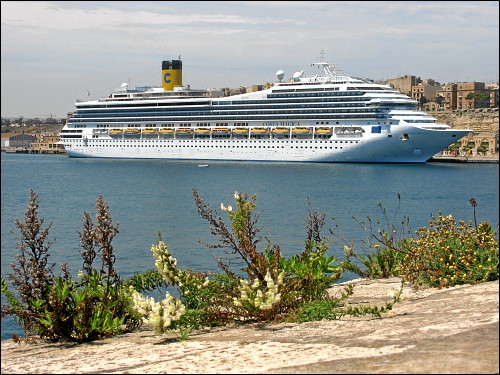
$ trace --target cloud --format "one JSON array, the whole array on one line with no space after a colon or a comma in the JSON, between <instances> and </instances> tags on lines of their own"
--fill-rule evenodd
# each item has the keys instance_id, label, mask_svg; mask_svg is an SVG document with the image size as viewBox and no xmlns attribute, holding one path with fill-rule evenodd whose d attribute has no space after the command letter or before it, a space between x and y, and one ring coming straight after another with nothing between
<instances>
[{"instance_id":1,"label":"cloud","mask_svg":"<svg viewBox=\"0 0 500 375\"><path fill-rule=\"evenodd\" d=\"M2 80L2 112L10 99L6 94L38 81L71 90L65 92L58 105L69 110L79 91L91 84L93 91L102 94L129 79L138 85L159 83L161 61L176 58L182 54L184 82L200 88L240 86L273 81L276 70L283 69L289 74L304 69L306 74L311 73L310 64L319 58L320 51L325 51L327 59L344 71L367 78L394 78L401 72L435 79L439 81L481 80L498 78L498 35L499 3L494 1L473 2L421 1L196 1L79 1L40 2L1 1L1 39L2 79L6 73L12 79ZM37 91L33 97L44 97L43 93ZM72 77L70 86L67 77Z\"/></svg>"}]
</instances>

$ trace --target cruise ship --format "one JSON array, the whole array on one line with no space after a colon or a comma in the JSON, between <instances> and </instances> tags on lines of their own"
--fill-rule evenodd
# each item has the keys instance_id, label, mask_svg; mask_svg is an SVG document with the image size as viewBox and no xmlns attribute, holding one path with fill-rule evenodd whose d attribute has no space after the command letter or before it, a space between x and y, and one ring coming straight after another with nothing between
<instances>
[{"instance_id":1,"label":"cruise ship","mask_svg":"<svg viewBox=\"0 0 500 375\"><path fill-rule=\"evenodd\" d=\"M434 155L468 134L470 130L456 130L417 109L417 101L388 86L341 74L323 58L316 65L319 75L305 76L302 70L285 81L282 69L276 72L276 82L261 90L228 96L215 95L215 91L202 89L196 90L182 85L182 60L162 61L162 86L130 89L125 83L107 97L88 101L76 101L76 111L68 115L68 121L59 135L69 157L102 158L138 158L192 160L207 160L349 163L424 163Z\"/></svg>"}]
</instances>

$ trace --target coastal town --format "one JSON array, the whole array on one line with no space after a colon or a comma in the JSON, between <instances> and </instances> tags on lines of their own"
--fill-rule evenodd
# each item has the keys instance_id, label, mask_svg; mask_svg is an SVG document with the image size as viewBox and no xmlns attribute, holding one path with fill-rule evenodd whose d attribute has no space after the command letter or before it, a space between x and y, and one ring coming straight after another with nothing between
<instances>
[{"instance_id":1,"label":"coastal town","mask_svg":"<svg viewBox=\"0 0 500 375\"><path fill-rule=\"evenodd\" d=\"M489 162L499 162L499 125L498 110L499 106L498 83L470 82L449 83L441 84L432 79L423 80L419 77L411 75L405 75L400 77L382 82L378 80L376 83L389 85L419 102L419 109L436 118L438 122L443 122L456 129L468 129L473 130L469 135L452 144L436 155L433 159L439 160ZM1 148L2 152L20 153L65 154L64 146L60 142L59 133L71 114L69 112L67 118L57 118L52 114L35 118L1 118ZM210 90L212 97L222 97L258 91L268 88L272 85L268 83L261 85L253 85L249 87L225 88Z\"/></svg>"}]
</instances>

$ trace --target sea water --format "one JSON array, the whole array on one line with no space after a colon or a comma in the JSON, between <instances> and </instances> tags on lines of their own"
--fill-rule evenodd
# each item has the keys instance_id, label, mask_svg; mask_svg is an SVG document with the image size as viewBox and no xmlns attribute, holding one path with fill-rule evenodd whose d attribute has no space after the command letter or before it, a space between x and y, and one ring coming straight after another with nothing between
<instances>
[{"instance_id":1,"label":"sea water","mask_svg":"<svg viewBox=\"0 0 500 375\"><path fill-rule=\"evenodd\" d=\"M80 159L59 155L1 153L1 266L2 278L13 271L9 263L14 263L20 236L15 220L23 221L31 189L38 195L39 217L44 219L44 227L50 226L48 241L52 241L49 262L59 265L67 261L74 276L82 267L78 232L83 230L83 213L88 212L95 223L95 204L100 195L108 205L113 223L118 225L119 232L112 243L116 260L115 267L122 278L155 268L150 246L157 242L160 233L181 268L189 268L195 271L218 271L214 257L229 258L223 251L208 248L200 243L217 244L219 239L210 234L209 224L198 215L193 195L193 189L229 223L227 213L220 210L220 204L235 206L234 191L256 195L261 251L268 241L279 246L286 257L302 252L306 235L306 217L311 209L326 213L323 235L331 238L329 253L342 258L344 241L360 249L368 237L360 222L372 223L374 234L377 229L376 221L395 223L396 227L407 217L412 230L427 225L433 214L451 215L457 220L473 220L475 215L469 199L476 198L476 216L478 221L487 221L497 229L499 221L499 164L466 164L444 163L409 164L336 164L261 162L181 161L124 159ZM23 334L10 317L2 320L2 340L10 338L10 333Z\"/></svg>"}]
</instances>

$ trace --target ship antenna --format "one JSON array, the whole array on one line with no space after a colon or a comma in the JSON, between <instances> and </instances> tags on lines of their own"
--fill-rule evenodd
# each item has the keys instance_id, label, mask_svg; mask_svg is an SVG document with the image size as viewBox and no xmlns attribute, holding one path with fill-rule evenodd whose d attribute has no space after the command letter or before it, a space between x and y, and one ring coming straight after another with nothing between
<instances>
[{"instance_id":1,"label":"ship antenna","mask_svg":"<svg viewBox=\"0 0 500 375\"><path fill-rule=\"evenodd\" d=\"M332 65L328 63L329 62L325 60L325 54L323 50L321 50L320 55L320 61L317 63L312 64L312 65L316 65L319 67L317 68L322 67L325 72L326 76L331 79L335 78L336 74L335 70L335 66L333 63Z\"/></svg>"}]
</instances>

